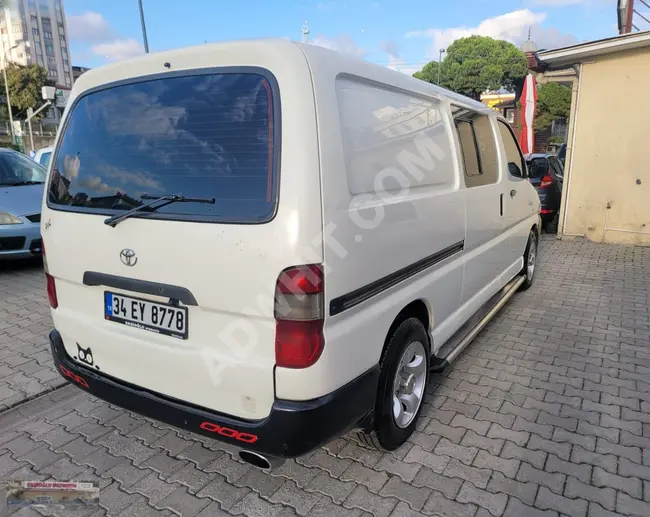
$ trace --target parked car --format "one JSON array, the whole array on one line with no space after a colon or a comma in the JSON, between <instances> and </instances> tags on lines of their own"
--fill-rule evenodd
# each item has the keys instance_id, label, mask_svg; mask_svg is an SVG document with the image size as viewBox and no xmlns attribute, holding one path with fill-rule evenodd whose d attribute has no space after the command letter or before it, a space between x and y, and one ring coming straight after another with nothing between
<instances>
[{"instance_id":1,"label":"parked car","mask_svg":"<svg viewBox=\"0 0 650 517\"><path fill-rule=\"evenodd\" d=\"M483 104L380 66L322 48L285 41L262 40L219 44L163 52L88 71L75 82L57 143L43 207L47 286L55 329L50 336L54 361L63 377L92 394L130 410L238 446L241 459L262 469L307 453L354 428L364 440L383 450L394 450L409 438L420 415L431 370L440 371L450 364L517 290L529 288L534 280L540 224L538 196L528 180L525 161L508 122Z\"/></svg>"},{"instance_id":2,"label":"parked car","mask_svg":"<svg viewBox=\"0 0 650 517\"><path fill-rule=\"evenodd\" d=\"M560 147L557 154L557 157L561 165L563 171L566 163L566 151L567 147L566 143L563 143Z\"/></svg>"},{"instance_id":3,"label":"parked car","mask_svg":"<svg viewBox=\"0 0 650 517\"><path fill-rule=\"evenodd\" d=\"M49 165L53 149L52 147L46 147L38 150L35 155L34 160L45 168L47 169Z\"/></svg>"},{"instance_id":4,"label":"parked car","mask_svg":"<svg viewBox=\"0 0 650 517\"><path fill-rule=\"evenodd\" d=\"M556 156L551 154L532 154L527 157L527 163L530 181L537 191L541 205L541 214L544 230L549 233L557 233L562 191L563 175L563 166Z\"/></svg>"},{"instance_id":5,"label":"parked car","mask_svg":"<svg viewBox=\"0 0 650 517\"><path fill-rule=\"evenodd\" d=\"M40 217L46 171L39 165L22 154L9 149L0 148L0 259L20 259L33 257L41 255Z\"/></svg>"}]
</instances>

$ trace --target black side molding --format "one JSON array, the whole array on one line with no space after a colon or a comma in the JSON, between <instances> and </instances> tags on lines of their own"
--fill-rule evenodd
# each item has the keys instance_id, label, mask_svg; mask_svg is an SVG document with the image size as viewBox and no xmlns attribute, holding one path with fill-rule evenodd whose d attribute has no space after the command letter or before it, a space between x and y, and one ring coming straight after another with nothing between
<instances>
[{"instance_id":1,"label":"black side molding","mask_svg":"<svg viewBox=\"0 0 650 517\"><path fill-rule=\"evenodd\" d=\"M171 299L177 300L188 306L199 306L194 296L188 289L181 287L160 283L146 281L96 272L90 271L85 271L83 278L83 284L89 286L103 286L156 296L167 297Z\"/></svg>"},{"instance_id":2,"label":"black side molding","mask_svg":"<svg viewBox=\"0 0 650 517\"><path fill-rule=\"evenodd\" d=\"M333 316L351 308L365 301L425 270L458 253L462 252L464 248L464 240L457 243L386 276L354 291L331 300L330 305L330 315Z\"/></svg>"}]
</instances>

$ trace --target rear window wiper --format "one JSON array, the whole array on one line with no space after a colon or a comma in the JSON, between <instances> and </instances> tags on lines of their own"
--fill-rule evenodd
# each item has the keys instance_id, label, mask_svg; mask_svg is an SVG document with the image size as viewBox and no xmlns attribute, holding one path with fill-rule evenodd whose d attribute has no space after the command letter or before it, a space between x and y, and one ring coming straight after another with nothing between
<instances>
[{"instance_id":1,"label":"rear window wiper","mask_svg":"<svg viewBox=\"0 0 650 517\"><path fill-rule=\"evenodd\" d=\"M213 198L191 198L180 195L173 195L157 196L143 195L140 199L151 200L150 202L136 207L122 214L111 216L104 221L105 224L114 227L122 221L131 217L141 211L147 208L151 208L152 213L165 206L175 203L199 203L214 204L216 200ZM158 202L164 202L161 204L154 207Z\"/></svg>"},{"instance_id":2,"label":"rear window wiper","mask_svg":"<svg viewBox=\"0 0 650 517\"><path fill-rule=\"evenodd\" d=\"M0 185L7 186L20 186L31 185L44 184L44 181L18 181L20 182L6 183L0 184Z\"/></svg>"}]
</instances>

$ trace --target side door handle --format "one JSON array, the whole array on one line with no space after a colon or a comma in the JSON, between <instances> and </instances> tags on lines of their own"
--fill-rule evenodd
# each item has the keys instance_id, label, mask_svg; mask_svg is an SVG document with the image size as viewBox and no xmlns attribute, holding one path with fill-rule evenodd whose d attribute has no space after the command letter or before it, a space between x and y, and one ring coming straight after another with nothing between
<instances>
[{"instance_id":1,"label":"side door handle","mask_svg":"<svg viewBox=\"0 0 650 517\"><path fill-rule=\"evenodd\" d=\"M510 197L513 198L516 196L517 192L517 191L513 189L513 190L510 191Z\"/></svg>"}]
</instances>

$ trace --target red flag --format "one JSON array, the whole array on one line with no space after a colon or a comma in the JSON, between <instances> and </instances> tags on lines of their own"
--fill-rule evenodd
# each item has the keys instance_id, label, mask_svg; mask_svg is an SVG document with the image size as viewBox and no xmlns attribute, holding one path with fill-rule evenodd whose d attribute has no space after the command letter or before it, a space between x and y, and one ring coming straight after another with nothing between
<instances>
[{"instance_id":1,"label":"red flag","mask_svg":"<svg viewBox=\"0 0 650 517\"><path fill-rule=\"evenodd\" d=\"M522 130L520 138L520 145L524 154L529 154L534 152L534 119L537 101L537 95L536 80L532 74L528 74L525 80L524 86L521 97L522 113Z\"/></svg>"}]
</instances>

